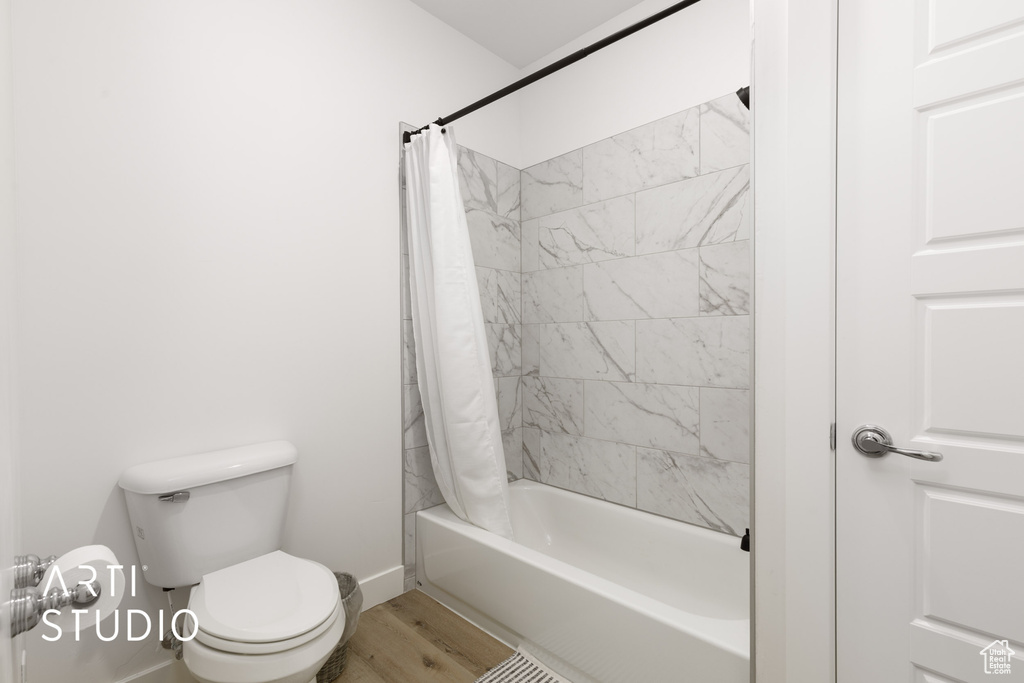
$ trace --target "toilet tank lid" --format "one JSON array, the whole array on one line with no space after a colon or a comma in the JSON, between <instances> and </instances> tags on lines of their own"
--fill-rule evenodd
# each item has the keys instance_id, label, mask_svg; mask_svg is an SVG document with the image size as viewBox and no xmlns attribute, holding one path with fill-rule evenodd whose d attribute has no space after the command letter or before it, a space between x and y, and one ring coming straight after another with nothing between
<instances>
[{"instance_id":1,"label":"toilet tank lid","mask_svg":"<svg viewBox=\"0 0 1024 683\"><path fill-rule=\"evenodd\" d=\"M141 494L163 494L237 478L290 465L297 461L297 450L290 442L281 440L192 455L164 459L132 466L123 472L118 483L122 489Z\"/></svg>"}]
</instances>

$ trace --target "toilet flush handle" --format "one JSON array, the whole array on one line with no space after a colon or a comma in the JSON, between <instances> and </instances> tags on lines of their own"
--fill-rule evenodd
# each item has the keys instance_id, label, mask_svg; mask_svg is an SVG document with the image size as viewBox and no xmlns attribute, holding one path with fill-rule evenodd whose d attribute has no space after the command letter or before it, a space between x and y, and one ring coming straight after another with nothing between
<instances>
[{"instance_id":1,"label":"toilet flush handle","mask_svg":"<svg viewBox=\"0 0 1024 683\"><path fill-rule=\"evenodd\" d=\"M158 500L162 502L169 502L178 503L187 501L190 497L190 491L180 491L173 493L159 496Z\"/></svg>"}]
</instances>

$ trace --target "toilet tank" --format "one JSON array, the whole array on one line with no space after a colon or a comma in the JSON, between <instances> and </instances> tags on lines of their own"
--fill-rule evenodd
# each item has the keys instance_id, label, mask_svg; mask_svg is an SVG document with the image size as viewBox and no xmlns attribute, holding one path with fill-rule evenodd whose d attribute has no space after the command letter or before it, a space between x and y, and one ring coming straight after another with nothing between
<instances>
[{"instance_id":1,"label":"toilet tank","mask_svg":"<svg viewBox=\"0 0 1024 683\"><path fill-rule=\"evenodd\" d=\"M139 573L151 584L167 589L197 584L203 575L280 549L292 467L298 458L296 448L288 441L276 441L218 451L166 459L134 466L124 471L118 482L124 493L140 562Z\"/></svg>"}]
</instances>

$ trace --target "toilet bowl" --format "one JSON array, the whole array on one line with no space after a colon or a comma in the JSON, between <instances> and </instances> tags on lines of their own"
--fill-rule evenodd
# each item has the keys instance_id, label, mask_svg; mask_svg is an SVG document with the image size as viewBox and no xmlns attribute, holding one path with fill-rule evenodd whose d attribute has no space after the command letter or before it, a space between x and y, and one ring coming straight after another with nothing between
<instances>
[{"instance_id":1,"label":"toilet bowl","mask_svg":"<svg viewBox=\"0 0 1024 683\"><path fill-rule=\"evenodd\" d=\"M187 617L183 635L196 635L184 645L184 660L192 676L202 683L310 683L338 643L346 622L335 575L320 564L276 551L208 574L191 591L188 608L196 617Z\"/></svg>"},{"instance_id":2,"label":"toilet bowl","mask_svg":"<svg viewBox=\"0 0 1024 683\"><path fill-rule=\"evenodd\" d=\"M184 636L183 655L188 670L201 683L311 683L340 640L346 623L336 578L328 568L311 560L295 557L280 550L292 468L298 458L295 447L284 440L139 464L123 472L118 482L124 493L143 576L149 584L167 589L190 586L189 615L179 633Z\"/></svg>"}]
</instances>

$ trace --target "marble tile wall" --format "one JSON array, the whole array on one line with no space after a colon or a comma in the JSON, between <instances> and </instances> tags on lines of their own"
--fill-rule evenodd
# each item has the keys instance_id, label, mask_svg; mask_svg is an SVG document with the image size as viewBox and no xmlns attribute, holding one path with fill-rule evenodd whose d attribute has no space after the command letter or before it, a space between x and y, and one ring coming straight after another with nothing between
<instances>
[{"instance_id":1,"label":"marble tile wall","mask_svg":"<svg viewBox=\"0 0 1024 683\"><path fill-rule=\"evenodd\" d=\"M522 173L522 330L520 336L522 379L522 449L525 477L736 535L749 526L750 370L749 116L732 94L525 169Z\"/></svg>"},{"instance_id":2,"label":"marble tile wall","mask_svg":"<svg viewBox=\"0 0 1024 683\"><path fill-rule=\"evenodd\" d=\"M750 370L749 113L731 94L520 171L469 149L460 148L459 175L476 266L509 473L736 535L749 526ZM431 468L418 392L408 295L408 255L402 235L402 309L406 589L415 585L415 512L442 502Z\"/></svg>"},{"instance_id":3,"label":"marble tile wall","mask_svg":"<svg viewBox=\"0 0 1024 683\"><path fill-rule=\"evenodd\" d=\"M516 478L523 476L522 439L522 253L520 229L520 170L460 146L458 164L460 185L468 222L493 373L507 467ZM403 226L402 255L402 342L404 482L405 586L407 591L415 586L415 512L444 502L432 472L417 382L408 282L408 252Z\"/></svg>"}]
</instances>

